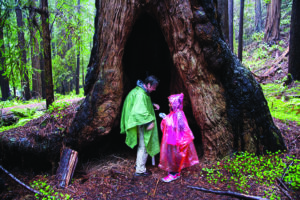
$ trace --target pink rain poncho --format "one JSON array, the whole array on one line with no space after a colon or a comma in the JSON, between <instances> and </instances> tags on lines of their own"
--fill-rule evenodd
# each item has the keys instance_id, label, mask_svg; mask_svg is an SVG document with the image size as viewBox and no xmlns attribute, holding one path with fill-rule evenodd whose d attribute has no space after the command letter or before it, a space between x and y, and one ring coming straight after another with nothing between
<instances>
[{"instance_id":1,"label":"pink rain poncho","mask_svg":"<svg viewBox=\"0 0 300 200\"><path fill-rule=\"evenodd\" d=\"M194 137L192 132L189 127L187 120L183 111L183 99L184 95L182 94L175 94L168 97L169 100L170 112L166 117L164 117L161 123L161 129L163 134L161 146L159 167L164 170L171 172L180 172L182 169L199 163L198 157L195 148L193 141Z\"/></svg>"}]
</instances>

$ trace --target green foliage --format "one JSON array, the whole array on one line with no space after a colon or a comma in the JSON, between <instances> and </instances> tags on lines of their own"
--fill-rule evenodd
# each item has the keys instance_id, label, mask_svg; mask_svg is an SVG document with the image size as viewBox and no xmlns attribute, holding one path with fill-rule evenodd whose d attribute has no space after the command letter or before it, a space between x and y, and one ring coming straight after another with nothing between
<instances>
[{"instance_id":1,"label":"green foliage","mask_svg":"<svg viewBox=\"0 0 300 200\"><path fill-rule=\"evenodd\" d=\"M61 0L49 1L49 22L51 30L52 63L52 67L54 82L54 88L58 88L61 87L61 82L64 81L72 83L76 66L76 57L80 49L80 71L84 70L84 73L80 73L80 79L84 78L82 74L86 74L86 65L87 65L91 50L92 39L94 31L94 24L95 8L94 1L86 0L80 0L80 13L79 10L78 1L73 0L69 1ZM4 44L4 50L2 53L4 60L4 64L0 65L0 69L4 71L3 75L8 77L10 88L15 87L18 91L22 91L21 84L21 80L24 76L24 71L28 71L28 75L31 88L32 74L41 70L32 69L31 48L35 48L32 42L31 36L32 30L36 30L35 37L36 41L40 44L42 40L40 36L41 26L35 27L30 20L34 17L29 17L29 9L23 8L28 6L33 1L17 1L22 11L24 25L21 29L17 25L17 21L15 13L11 11L15 10L16 5L15 1L3 0L1 3L1 8L4 12L1 12L1 26L3 26L3 39L0 40L0 45ZM22 52L18 45L18 31L23 31L25 39L26 57L27 63L21 63L20 59ZM34 14L36 14L34 18L38 19L40 16L39 12ZM9 14L5 17L3 15L7 10ZM59 62L56 57L60 57Z\"/></svg>"},{"instance_id":2,"label":"green foliage","mask_svg":"<svg viewBox=\"0 0 300 200\"><path fill-rule=\"evenodd\" d=\"M289 157L288 155L287 160L291 163L288 167L287 174L288 175L284 176L284 181L289 184L292 188L297 190L300 189L300 160L298 159L294 159L294 155L293 157Z\"/></svg>"},{"instance_id":3,"label":"green foliage","mask_svg":"<svg viewBox=\"0 0 300 200\"><path fill-rule=\"evenodd\" d=\"M6 131L8 130L22 126L23 126L29 122L29 121L40 117L44 115L44 112L40 111L36 111L36 109L31 109L26 108L22 109L13 109L12 112L19 118L17 123L9 126L1 126L0 128L0 132Z\"/></svg>"},{"instance_id":4,"label":"green foliage","mask_svg":"<svg viewBox=\"0 0 300 200\"><path fill-rule=\"evenodd\" d=\"M300 88L298 87L293 88L289 88L286 86L282 86L282 82L279 82L279 84L274 83L270 83L262 86L263 91L268 103L269 108L272 115L272 116L285 122L288 124L290 120L291 121L296 121L300 126L299 112L300 114L300 98L299 100L300 92Z\"/></svg>"},{"instance_id":5,"label":"green foliage","mask_svg":"<svg viewBox=\"0 0 300 200\"><path fill-rule=\"evenodd\" d=\"M49 107L47 111L50 115L51 113L51 117L58 118L63 118L64 116L61 111L62 111L70 105L72 103L65 101L55 101L57 102L53 102ZM53 112L58 113L54 115Z\"/></svg>"},{"instance_id":6,"label":"green foliage","mask_svg":"<svg viewBox=\"0 0 300 200\"><path fill-rule=\"evenodd\" d=\"M24 101L16 98L16 99L9 100L5 101L0 101L0 108L4 108L16 106L30 104L36 103L40 103L41 101L41 99L33 99L28 101Z\"/></svg>"},{"instance_id":7,"label":"green foliage","mask_svg":"<svg viewBox=\"0 0 300 200\"><path fill-rule=\"evenodd\" d=\"M47 184L47 180L43 180L45 181L39 179L38 181L34 181L30 184L32 188L33 188L37 190L44 195L42 196L38 195L40 194L35 194L36 199L49 200L66 200L73 199L69 194L65 194L57 192L53 189L53 187Z\"/></svg>"},{"instance_id":8,"label":"green foliage","mask_svg":"<svg viewBox=\"0 0 300 200\"><path fill-rule=\"evenodd\" d=\"M263 40L264 38L264 32L256 32L251 35L253 36L251 36L254 41L259 42Z\"/></svg>"},{"instance_id":9,"label":"green foliage","mask_svg":"<svg viewBox=\"0 0 300 200\"><path fill-rule=\"evenodd\" d=\"M300 185L300 175L299 171L300 167L298 159L287 157L285 159L279 150L278 152L274 153L267 152L267 155L263 156L257 156L253 154L246 152L240 152L236 154L231 158L217 163L217 165L213 165L212 168L203 168L202 176L205 176L209 183L215 184L220 181L225 183L229 182L236 186L234 188L240 192L248 194L251 190L251 183L255 183L264 186L264 188L268 188L265 193L267 198L274 199L277 195L272 185L274 185L276 178L282 178L291 187L295 189L299 189ZM288 170L286 170L288 166L287 163L291 163L292 161L293 165L290 165Z\"/></svg>"}]
</instances>

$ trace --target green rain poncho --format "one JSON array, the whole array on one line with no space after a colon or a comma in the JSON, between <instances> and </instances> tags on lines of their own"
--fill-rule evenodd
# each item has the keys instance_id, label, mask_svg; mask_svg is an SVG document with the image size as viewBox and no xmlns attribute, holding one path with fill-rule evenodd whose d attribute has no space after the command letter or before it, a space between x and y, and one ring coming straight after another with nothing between
<instances>
[{"instance_id":1,"label":"green rain poncho","mask_svg":"<svg viewBox=\"0 0 300 200\"><path fill-rule=\"evenodd\" d=\"M144 141L147 151L150 156L154 156L160 152L160 148L158 136L158 132L155 114L151 100L150 96L145 92L143 88L136 86L127 96L124 102L121 118L121 134L124 134L126 131L126 143L129 147L134 148L137 144L138 130L137 126L144 125L150 122L154 122L154 126L151 130L147 130L145 125L144 128Z\"/></svg>"}]
</instances>

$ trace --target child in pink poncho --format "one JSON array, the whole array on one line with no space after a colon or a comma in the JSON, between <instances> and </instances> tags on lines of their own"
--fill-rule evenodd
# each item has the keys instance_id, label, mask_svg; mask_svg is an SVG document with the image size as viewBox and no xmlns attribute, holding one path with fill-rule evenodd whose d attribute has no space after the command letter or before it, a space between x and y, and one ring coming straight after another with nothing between
<instances>
[{"instance_id":1,"label":"child in pink poncho","mask_svg":"<svg viewBox=\"0 0 300 200\"><path fill-rule=\"evenodd\" d=\"M198 157L195 148L193 141L194 137L192 132L189 127L186 117L183 111L183 99L184 95L182 94L175 94L168 97L169 101L170 113L164 117L161 123L161 129L163 134L161 146L159 167L164 170L169 172L167 176L161 180L165 182L170 182L179 178L182 169L199 163Z\"/></svg>"}]
</instances>

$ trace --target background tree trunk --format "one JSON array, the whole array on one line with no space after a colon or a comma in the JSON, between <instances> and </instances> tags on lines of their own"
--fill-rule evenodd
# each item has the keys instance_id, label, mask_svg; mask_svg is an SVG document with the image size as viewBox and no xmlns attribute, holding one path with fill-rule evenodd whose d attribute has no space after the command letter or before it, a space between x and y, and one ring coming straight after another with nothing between
<instances>
[{"instance_id":1,"label":"background tree trunk","mask_svg":"<svg viewBox=\"0 0 300 200\"><path fill-rule=\"evenodd\" d=\"M265 29L265 33L264 40L267 42L272 41L276 41L280 39L280 26L281 8L281 0L270 0L270 2L271 3L267 4L267 15Z\"/></svg>"},{"instance_id":2,"label":"background tree trunk","mask_svg":"<svg viewBox=\"0 0 300 200\"><path fill-rule=\"evenodd\" d=\"M238 53L238 57L242 63L242 59L243 45L243 26L244 10L244 0L241 0L240 3L240 15L239 30L239 40Z\"/></svg>"},{"instance_id":3,"label":"background tree trunk","mask_svg":"<svg viewBox=\"0 0 300 200\"><path fill-rule=\"evenodd\" d=\"M292 11L291 19L290 34L290 39L289 54L288 73L290 73L291 74L293 79L296 80L300 80L300 50L299 46L300 42L300 21L299 23L300 15L300 1L298 0L293 0Z\"/></svg>"},{"instance_id":4,"label":"background tree trunk","mask_svg":"<svg viewBox=\"0 0 300 200\"><path fill-rule=\"evenodd\" d=\"M7 100L10 95L9 82L9 81L6 75L5 77L3 74L5 71L5 55L4 57L5 51L5 47L3 35L4 20L0 23L0 41L3 41L2 45L0 47L0 80L1 92L2 96L1 100L5 101L6 100ZM1 8L0 10L0 17L1 15ZM4 17L2 18L4 19Z\"/></svg>"},{"instance_id":5,"label":"background tree trunk","mask_svg":"<svg viewBox=\"0 0 300 200\"><path fill-rule=\"evenodd\" d=\"M185 94L184 110L196 139L199 156L205 159L213 159L227 155L237 150L246 150L250 152L262 153L266 150L274 151L286 148L280 133L274 124L261 88L248 70L244 68L237 58L230 50L222 38L222 33L217 19L216 9L210 0L194 1L147 1L136 1L130 4L120 0L114 2L102 0L96 2L96 13L94 42L84 89L86 97L79 109L71 126L64 139L65 144L75 149L80 149L108 134L112 135L114 141L118 138L125 139L119 132L119 121L123 100L131 89L135 86L136 80L145 78L146 74L153 74L161 79L160 85L152 97L152 101L161 105L161 112L168 112L168 106L167 97L171 94L182 92Z\"/></svg>"},{"instance_id":6,"label":"background tree trunk","mask_svg":"<svg viewBox=\"0 0 300 200\"><path fill-rule=\"evenodd\" d=\"M262 22L263 24L262 19L261 4L261 0L255 0L255 30L256 32L260 32L263 28L262 27Z\"/></svg>"},{"instance_id":7,"label":"background tree trunk","mask_svg":"<svg viewBox=\"0 0 300 200\"><path fill-rule=\"evenodd\" d=\"M32 96L35 97L42 97L42 88L41 81L40 70L39 45L36 35L36 28L34 25L35 17L36 13L32 10L30 8L29 13L29 19L31 27L30 28L31 48L31 56L33 73L32 78ZM31 6L34 7L35 7L35 1L31 1Z\"/></svg>"},{"instance_id":8,"label":"background tree trunk","mask_svg":"<svg viewBox=\"0 0 300 200\"><path fill-rule=\"evenodd\" d=\"M229 28L228 11L228 0L218 0L218 12L220 16L220 18L221 28L224 35L224 40L225 38L226 43L229 43Z\"/></svg>"},{"instance_id":9,"label":"background tree trunk","mask_svg":"<svg viewBox=\"0 0 300 200\"><path fill-rule=\"evenodd\" d=\"M77 58L76 73L76 83L75 81L76 89L76 93L78 96L79 92L79 85L80 69L80 45L81 47L80 42L80 35L78 36L77 45ZM80 15L80 0L76 1L78 2L78 15ZM80 24L80 21L78 21L80 27L81 22Z\"/></svg>"},{"instance_id":10,"label":"background tree trunk","mask_svg":"<svg viewBox=\"0 0 300 200\"><path fill-rule=\"evenodd\" d=\"M48 108L54 101L53 81L52 74L52 70L51 51L51 40L49 26L49 21L48 4L48 0L41 0L42 10L41 18L42 24L43 44L44 52L43 56L44 54L45 69L44 67L45 72L45 76L46 94L46 107Z\"/></svg>"},{"instance_id":11,"label":"background tree trunk","mask_svg":"<svg viewBox=\"0 0 300 200\"><path fill-rule=\"evenodd\" d=\"M228 13L229 29L229 46L232 51L233 52L234 52L233 37L233 30L234 32L233 25L234 14L233 16L234 1L233 0L229 0L228 3Z\"/></svg>"},{"instance_id":12,"label":"background tree trunk","mask_svg":"<svg viewBox=\"0 0 300 200\"><path fill-rule=\"evenodd\" d=\"M15 0L17 5L15 12L16 10L17 24L19 29L18 32L18 43L21 54L20 72L21 74L21 85L24 92L23 94L25 99L28 100L31 98L29 80L28 73L26 65L27 63L27 58L25 46L25 39L23 29L22 31L24 24L22 14L22 10L20 9L19 2L18 0Z\"/></svg>"}]
</instances>

